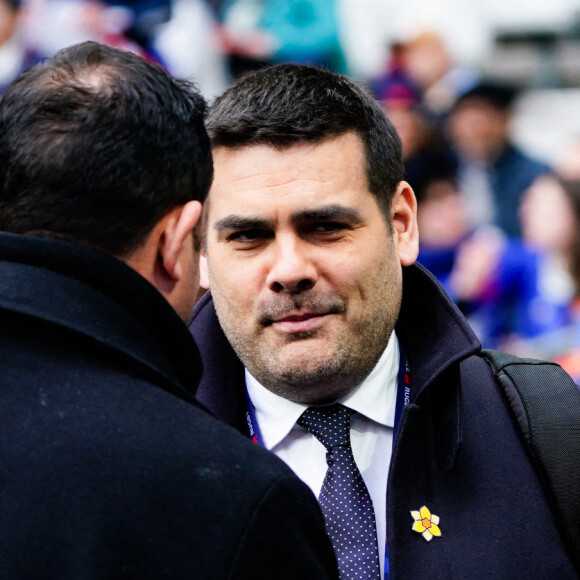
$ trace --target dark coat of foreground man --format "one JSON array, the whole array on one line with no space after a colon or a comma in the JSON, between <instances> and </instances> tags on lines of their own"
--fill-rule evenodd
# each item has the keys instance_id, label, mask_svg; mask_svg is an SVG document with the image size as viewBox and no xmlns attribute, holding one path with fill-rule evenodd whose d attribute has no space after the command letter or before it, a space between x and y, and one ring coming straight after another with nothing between
<instances>
[{"instance_id":1,"label":"dark coat of foreground man","mask_svg":"<svg viewBox=\"0 0 580 580\"><path fill-rule=\"evenodd\" d=\"M129 53L91 42L65 49L20 77L0 102L0 574L6 580L173 580L337 578L336 563L316 499L282 462L213 417L193 399L202 366L197 349L186 328L198 290L197 241L196 226L212 175L211 155L203 123L205 103L191 85L170 78L162 69Z\"/></svg>"},{"instance_id":2,"label":"dark coat of foreground man","mask_svg":"<svg viewBox=\"0 0 580 580\"><path fill-rule=\"evenodd\" d=\"M1 480L0 493L0 577L25 579L194 578L332 578L334 562L315 499L282 462L192 404L192 396L200 371L199 355L183 323L153 287L120 261L89 249L67 243L0 234L0 361Z\"/></svg>"}]
</instances>

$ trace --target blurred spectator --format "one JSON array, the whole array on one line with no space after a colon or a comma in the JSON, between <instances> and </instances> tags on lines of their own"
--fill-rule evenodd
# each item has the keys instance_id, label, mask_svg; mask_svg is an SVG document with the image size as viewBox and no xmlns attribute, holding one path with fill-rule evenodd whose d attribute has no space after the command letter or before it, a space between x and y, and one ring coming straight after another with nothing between
<instances>
[{"instance_id":1,"label":"blurred spectator","mask_svg":"<svg viewBox=\"0 0 580 580\"><path fill-rule=\"evenodd\" d=\"M396 44L391 47L389 66L384 74L370 81L369 85L396 129L402 141L402 151L405 170L404 178L417 190L424 187L423 182L448 173L450 164L455 170L456 166L455 156L444 138L435 115L424 102L420 86L411 78L407 71L406 52L401 45Z\"/></svg>"},{"instance_id":2,"label":"blurred spectator","mask_svg":"<svg viewBox=\"0 0 580 580\"><path fill-rule=\"evenodd\" d=\"M382 103L385 108L391 109L409 108L422 100L422 91L420 85L412 79L409 73L407 64L406 53L403 46L399 43L395 43L390 46L386 67L384 71L379 75L371 79L368 84L377 99Z\"/></svg>"},{"instance_id":3,"label":"blurred spectator","mask_svg":"<svg viewBox=\"0 0 580 580\"><path fill-rule=\"evenodd\" d=\"M34 39L36 44L44 54L50 55L65 47L85 41L90 40L129 50L149 60L159 61L154 55L140 44L128 37L126 33L133 25L135 15L130 8L119 5L114 6L103 0L36 0L30 3L29 37Z\"/></svg>"},{"instance_id":4,"label":"blurred spectator","mask_svg":"<svg viewBox=\"0 0 580 580\"><path fill-rule=\"evenodd\" d=\"M518 237L521 231L518 216L519 206L523 193L538 176L548 173L549 169L547 165L530 157L514 145L510 139L510 123L513 104L517 94L516 90L510 86L488 82L481 82L457 98L451 110L447 125L451 142L459 158L459 188L466 201L469 220L473 227L485 224L495 224L509 236Z\"/></svg>"},{"instance_id":5,"label":"blurred spectator","mask_svg":"<svg viewBox=\"0 0 580 580\"><path fill-rule=\"evenodd\" d=\"M522 233L524 241L539 255L539 294L545 300L531 306L532 315L541 319L544 325L543 331L527 341L515 340L511 349L529 356L541 356L558 359L574 351L576 358L580 350L580 180L565 179L560 176L541 177L526 193L522 205ZM580 365L572 373L576 379L580 378ZM554 320L552 328L545 323Z\"/></svg>"},{"instance_id":6,"label":"blurred spectator","mask_svg":"<svg viewBox=\"0 0 580 580\"><path fill-rule=\"evenodd\" d=\"M442 282L471 323L484 346L504 349L524 355L548 358L556 352L554 336L570 325L572 318L572 302L578 293L577 274L580 270L580 194L576 200L567 184L553 175L540 176L524 194L521 209L522 239L509 238L495 226L472 227L469 222L464 199L457 190L453 165L436 162L425 175L423 182L415 185L418 202L418 220L420 235L420 261Z\"/></svg>"},{"instance_id":7,"label":"blurred spectator","mask_svg":"<svg viewBox=\"0 0 580 580\"><path fill-rule=\"evenodd\" d=\"M421 88L424 102L437 115L442 116L447 113L459 95L465 92L476 84L478 76L474 68L457 64L449 51L446 43L440 34L428 29L423 29L401 44L405 54L406 67L409 75Z\"/></svg>"},{"instance_id":8,"label":"blurred spectator","mask_svg":"<svg viewBox=\"0 0 580 580\"><path fill-rule=\"evenodd\" d=\"M555 340L571 324L573 317L572 307L574 299L578 294L578 276L580 260L580 199L577 187L574 191L568 183L553 175L545 175L537 179L524 194L520 212L522 228L522 239L510 239L497 233L491 236L487 229L477 231L462 241L456 253L452 272L447 282L455 298L469 316L484 345L504 349L521 355L550 358L562 348L561 339Z\"/></svg>"},{"instance_id":9,"label":"blurred spectator","mask_svg":"<svg viewBox=\"0 0 580 580\"><path fill-rule=\"evenodd\" d=\"M210 99L223 91L227 86L229 79L222 47L218 39L218 22L213 12L204 0L173 0L170 20L157 28L153 44L169 72L174 75L195 82L206 98Z\"/></svg>"},{"instance_id":10,"label":"blurred spectator","mask_svg":"<svg viewBox=\"0 0 580 580\"><path fill-rule=\"evenodd\" d=\"M276 39L276 47L273 57L275 62L293 62L323 67L336 72L345 72L345 64L344 55L340 44L337 18L336 13L335 0L267 0L261 26Z\"/></svg>"},{"instance_id":11,"label":"blurred spectator","mask_svg":"<svg viewBox=\"0 0 580 580\"><path fill-rule=\"evenodd\" d=\"M43 58L43 54L33 48L28 42L23 32L22 23L24 16L24 10L19 0L0 0L0 96L4 93L6 89L19 74Z\"/></svg>"},{"instance_id":12,"label":"blurred spectator","mask_svg":"<svg viewBox=\"0 0 580 580\"><path fill-rule=\"evenodd\" d=\"M418 205L417 217L420 236L420 251L418 261L430 270L450 292L449 279L453 271L457 252L462 243L471 233L466 218L464 201L457 191L456 165L451 158L432 156L429 163L423 166L423 170L411 183L416 194Z\"/></svg>"},{"instance_id":13,"label":"blurred spectator","mask_svg":"<svg viewBox=\"0 0 580 580\"><path fill-rule=\"evenodd\" d=\"M127 9L131 15L129 26L123 30L123 35L129 40L137 44L140 48L144 56L150 60L161 64L165 64L160 56L157 52L154 42L157 33L158 27L169 20L172 14L173 6L172 0L102 0L113 7L119 7Z\"/></svg>"},{"instance_id":14,"label":"blurred spectator","mask_svg":"<svg viewBox=\"0 0 580 580\"><path fill-rule=\"evenodd\" d=\"M227 59L228 70L230 77L236 78L246 73L272 63L273 54L276 46L275 40L262 26L262 21L266 0L226 0L221 8L222 20L220 35L222 49Z\"/></svg>"},{"instance_id":15,"label":"blurred spectator","mask_svg":"<svg viewBox=\"0 0 580 580\"><path fill-rule=\"evenodd\" d=\"M466 316L472 318L471 322L480 338L486 344L490 335L487 308L482 316L480 310L487 302L486 288L488 281L495 275L506 237L494 226L472 227L468 218L465 199L459 193L457 179L457 164L453 157L432 155L430 163L424 166L422 175L413 184L418 203L417 217L420 236L420 249L418 261L431 271L444 286Z\"/></svg>"},{"instance_id":16,"label":"blurred spectator","mask_svg":"<svg viewBox=\"0 0 580 580\"><path fill-rule=\"evenodd\" d=\"M401 138L403 149L403 158L405 162L416 155L426 145L430 138L430 127L425 113L419 111L421 104L422 96L420 88L408 75L405 59L405 54L400 45L395 44L391 46L388 65L383 74L369 81L368 85L392 122Z\"/></svg>"},{"instance_id":17,"label":"blurred spectator","mask_svg":"<svg viewBox=\"0 0 580 580\"><path fill-rule=\"evenodd\" d=\"M336 0L341 32L341 43L344 50L350 74L366 81L379 75L385 66L385 49L394 42L408 42L425 30L433 31L443 39L453 61L462 66L466 65L477 67L487 55L492 46L493 36L493 23L489 21L487 3L476 0L407 0L401 3L394 0Z\"/></svg>"},{"instance_id":18,"label":"blurred spectator","mask_svg":"<svg viewBox=\"0 0 580 580\"><path fill-rule=\"evenodd\" d=\"M273 62L294 62L323 67L336 72L346 72L345 59L339 39L339 32L335 6L335 0L230 0L224 4L223 34L224 46L230 57L230 68L232 76L237 77L245 72Z\"/></svg>"},{"instance_id":19,"label":"blurred spectator","mask_svg":"<svg viewBox=\"0 0 580 580\"><path fill-rule=\"evenodd\" d=\"M494 268L482 277L478 288L473 288L470 294L464 291L462 296L469 298L478 304L480 313L484 312L487 320L481 321L484 335L490 344L524 355L548 356L546 338L570 323L570 307L576 291L571 271L571 262L578 229L578 215L568 191L560 180L552 175L545 175L537 179L524 194L520 214L522 229L521 240L505 240L497 248ZM468 248L464 247L456 265L457 270L465 280L469 272L481 270L481 256L484 251L489 255L489 248L480 243ZM455 279L456 293L459 282Z\"/></svg>"}]
</instances>

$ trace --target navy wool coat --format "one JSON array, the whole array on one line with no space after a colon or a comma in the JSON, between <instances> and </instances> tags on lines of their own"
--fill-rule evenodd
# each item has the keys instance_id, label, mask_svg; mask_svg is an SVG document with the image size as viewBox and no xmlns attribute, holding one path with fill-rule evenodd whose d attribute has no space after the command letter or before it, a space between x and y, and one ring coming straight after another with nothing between
<instances>
[{"instance_id":1,"label":"navy wool coat","mask_svg":"<svg viewBox=\"0 0 580 580\"><path fill-rule=\"evenodd\" d=\"M480 344L462 315L434 278L420 265L404 268L402 306L396 332L409 362L411 372L410 401L403 414L391 460L387 497L387 516L391 579L503 579L524 578L560 580L577 577L561 542L555 521L507 403L487 363L479 356ZM198 397L221 417L242 432L247 433L244 416L246 408L243 367L228 344L217 320L211 297L208 293L198 304L191 328L205 361ZM410 513L424 506L438 517L441 535L428 542L412 528L414 520Z\"/></svg>"}]
</instances>

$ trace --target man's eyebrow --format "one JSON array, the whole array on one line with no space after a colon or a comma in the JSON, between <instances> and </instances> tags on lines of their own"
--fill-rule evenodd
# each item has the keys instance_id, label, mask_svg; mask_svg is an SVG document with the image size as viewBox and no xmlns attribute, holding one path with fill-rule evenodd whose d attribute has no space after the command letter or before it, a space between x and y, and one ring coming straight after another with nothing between
<instances>
[{"instance_id":1,"label":"man's eyebrow","mask_svg":"<svg viewBox=\"0 0 580 580\"><path fill-rule=\"evenodd\" d=\"M293 214L292 221L296 223L307 221L311 221L342 220L347 221L352 224L357 224L363 222L363 217L357 209L351 207L347 207L339 204L334 204L318 208L301 210Z\"/></svg>"},{"instance_id":2,"label":"man's eyebrow","mask_svg":"<svg viewBox=\"0 0 580 580\"><path fill-rule=\"evenodd\" d=\"M361 223L363 219L360 213L357 209L338 204L334 204L318 208L311 208L299 210L292 215L292 222L299 223L310 221L343 220L353 224ZM219 233L228 230L269 229L273 228L273 223L264 218L232 214L219 220L213 225L213 229Z\"/></svg>"},{"instance_id":3,"label":"man's eyebrow","mask_svg":"<svg viewBox=\"0 0 580 580\"><path fill-rule=\"evenodd\" d=\"M219 220L213 225L213 229L219 232L227 230L263 229L266 228L271 227L271 223L267 220L259 217L247 217L233 214L225 217Z\"/></svg>"}]
</instances>

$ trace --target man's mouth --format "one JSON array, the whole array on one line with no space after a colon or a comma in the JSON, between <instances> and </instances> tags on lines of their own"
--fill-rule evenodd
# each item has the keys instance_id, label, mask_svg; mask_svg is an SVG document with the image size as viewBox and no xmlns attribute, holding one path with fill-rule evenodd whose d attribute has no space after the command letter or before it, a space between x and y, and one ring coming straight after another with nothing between
<instances>
[{"instance_id":1,"label":"man's mouth","mask_svg":"<svg viewBox=\"0 0 580 580\"><path fill-rule=\"evenodd\" d=\"M260 323L264 327L272 326L282 332L299 333L318 329L330 315L339 314L345 312L345 305L339 297L326 297L314 296L312 297L287 297L261 305L259 319Z\"/></svg>"},{"instance_id":2,"label":"man's mouth","mask_svg":"<svg viewBox=\"0 0 580 580\"><path fill-rule=\"evenodd\" d=\"M291 313L272 320L272 326L278 331L290 333L297 333L310 332L318 328L329 313L327 312L298 312L296 313Z\"/></svg>"},{"instance_id":3,"label":"man's mouth","mask_svg":"<svg viewBox=\"0 0 580 580\"><path fill-rule=\"evenodd\" d=\"M304 312L300 313L289 314L273 321L274 322L283 322L287 321L292 322L297 322L305 320L311 318L321 316L323 316L327 313L311 312Z\"/></svg>"}]
</instances>

